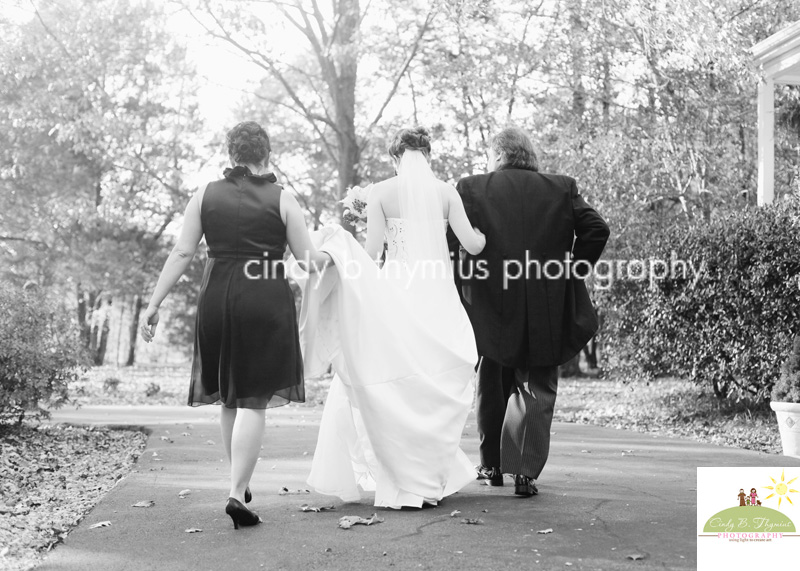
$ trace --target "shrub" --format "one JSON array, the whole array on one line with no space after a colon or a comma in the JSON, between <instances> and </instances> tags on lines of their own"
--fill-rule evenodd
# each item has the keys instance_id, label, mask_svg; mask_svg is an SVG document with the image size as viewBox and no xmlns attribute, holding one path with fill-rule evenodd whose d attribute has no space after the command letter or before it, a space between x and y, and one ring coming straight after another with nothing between
<instances>
[{"instance_id":1,"label":"shrub","mask_svg":"<svg viewBox=\"0 0 800 571\"><path fill-rule=\"evenodd\" d=\"M68 400L68 384L76 379L81 369L87 362L79 340L77 329L69 318L67 312L48 300L43 294L36 291L24 291L7 284L0 284L0 377L0 420L14 419L20 423L27 413L39 417L48 416L45 406L59 406Z\"/></svg>"},{"instance_id":2,"label":"shrub","mask_svg":"<svg viewBox=\"0 0 800 571\"><path fill-rule=\"evenodd\" d=\"M150 382L147 386L145 390L145 395L148 397L153 397L157 395L161 390L160 385L154 382Z\"/></svg>"},{"instance_id":3,"label":"shrub","mask_svg":"<svg viewBox=\"0 0 800 571\"><path fill-rule=\"evenodd\" d=\"M714 386L721 396L749 397L760 403L767 399L791 341L800 331L800 199L791 197L772 206L749 209L701 223L673 227L653 234L642 247L642 257L670 261L674 257L704 268L700 279L694 284L693 276L677 273L663 279L636 281L617 282L603 297L602 302L608 328L604 336L610 367L637 373L647 378L661 375L677 375Z\"/></svg>"},{"instance_id":4,"label":"shrub","mask_svg":"<svg viewBox=\"0 0 800 571\"><path fill-rule=\"evenodd\" d=\"M771 401L782 402L800 403L800 336L795 338L792 352L789 357L782 365L780 379L775 384L772 390L771 397Z\"/></svg>"},{"instance_id":5,"label":"shrub","mask_svg":"<svg viewBox=\"0 0 800 571\"><path fill-rule=\"evenodd\" d=\"M112 393L117 391L121 381L119 378L113 377L107 377L103 382L103 390L108 393Z\"/></svg>"}]
</instances>

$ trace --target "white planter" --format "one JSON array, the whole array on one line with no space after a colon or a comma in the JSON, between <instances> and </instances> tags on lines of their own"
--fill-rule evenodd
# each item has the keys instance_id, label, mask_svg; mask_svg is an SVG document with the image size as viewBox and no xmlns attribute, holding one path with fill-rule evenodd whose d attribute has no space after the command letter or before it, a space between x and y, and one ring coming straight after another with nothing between
<instances>
[{"instance_id":1,"label":"white planter","mask_svg":"<svg viewBox=\"0 0 800 571\"><path fill-rule=\"evenodd\" d=\"M780 433L784 455L800 458L800 403L778 402L771 402L770 407L776 412Z\"/></svg>"}]
</instances>

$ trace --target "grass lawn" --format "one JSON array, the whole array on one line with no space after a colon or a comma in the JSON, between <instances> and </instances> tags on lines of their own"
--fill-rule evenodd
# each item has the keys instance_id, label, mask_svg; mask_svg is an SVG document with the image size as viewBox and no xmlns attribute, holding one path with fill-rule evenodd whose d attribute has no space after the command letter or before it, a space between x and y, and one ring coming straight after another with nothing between
<instances>
[{"instance_id":1,"label":"grass lawn","mask_svg":"<svg viewBox=\"0 0 800 571\"><path fill-rule=\"evenodd\" d=\"M776 416L767 405L755 406L751 403L721 400L708 391L686 381L674 379L664 379L649 383L633 383L625 384L611 380L601 380L585 378L560 379L555 415L555 420L597 425L692 438L699 441L778 454L782 453Z\"/></svg>"}]
</instances>

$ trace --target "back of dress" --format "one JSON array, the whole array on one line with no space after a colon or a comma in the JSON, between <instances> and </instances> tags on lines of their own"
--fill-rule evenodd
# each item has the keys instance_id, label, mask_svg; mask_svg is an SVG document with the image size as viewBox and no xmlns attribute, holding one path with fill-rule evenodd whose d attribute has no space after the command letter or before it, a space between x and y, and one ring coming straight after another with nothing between
<instances>
[{"instance_id":1,"label":"back of dress","mask_svg":"<svg viewBox=\"0 0 800 571\"><path fill-rule=\"evenodd\" d=\"M260 259L265 251L275 255L281 260L286 247L286 229L280 215L280 203L281 187L275 184L275 175L249 175L249 170L243 167L226 170L226 178L210 183L205 192L201 207L201 220L209 252L209 257L243 257Z\"/></svg>"},{"instance_id":2,"label":"back of dress","mask_svg":"<svg viewBox=\"0 0 800 571\"><path fill-rule=\"evenodd\" d=\"M220 403L229 407L250 408L267 408L293 402L303 402L302 366L293 294L284 275L282 260L286 247L286 229L280 214L281 189L274 175L252 175L246 166L225 170L225 178L211 183L206 188L201 205L201 221L208 247L208 259L199 296L190 405Z\"/></svg>"}]
</instances>

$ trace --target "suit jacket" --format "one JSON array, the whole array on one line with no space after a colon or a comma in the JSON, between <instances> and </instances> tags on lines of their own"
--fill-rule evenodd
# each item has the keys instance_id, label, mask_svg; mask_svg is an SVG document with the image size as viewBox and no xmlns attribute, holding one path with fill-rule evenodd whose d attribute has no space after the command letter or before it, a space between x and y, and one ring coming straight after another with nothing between
<instances>
[{"instance_id":1,"label":"suit jacket","mask_svg":"<svg viewBox=\"0 0 800 571\"><path fill-rule=\"evenodd\" d=\"M470 222L486 235L486 248L476 257L467 255L455 277L474 330L479 354L509 367L552 366L566 363L581 350L598 330L598 320L583 280L565 269L572 261L572 268L587 269L597 262L609 237L609 229L604 219L579 195L575 180L569 177L505 166L492 173L470 176L459 181L457 187ZM458 252L458 241L450 230L448 240L453 255Z\"/></svg>"}]
</instances>

